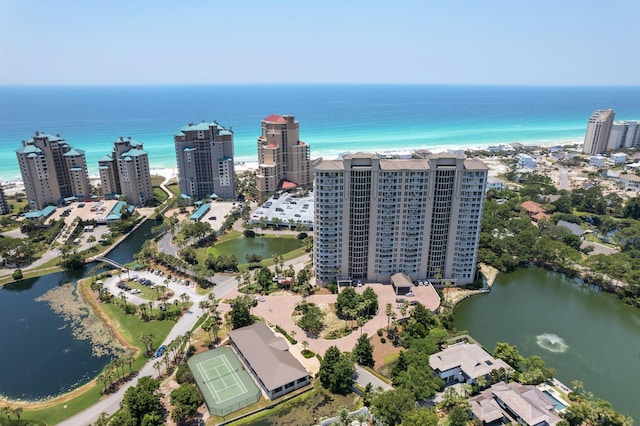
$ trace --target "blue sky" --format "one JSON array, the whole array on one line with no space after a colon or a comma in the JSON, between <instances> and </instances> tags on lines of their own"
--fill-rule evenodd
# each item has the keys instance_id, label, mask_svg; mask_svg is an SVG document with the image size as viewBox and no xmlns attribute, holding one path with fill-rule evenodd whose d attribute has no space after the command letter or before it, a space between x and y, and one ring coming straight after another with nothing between
<instances>
[{"instance_id":1,"label":"blue sky","mask_svg":"<svg viewBox=\"0 0 640 426\"><path fill-rule=\"evenodd\" d=\"M390 83L544 85L640 85L640 56L637 51L640 34L640 0L593 1L589 0L504 0L338 1L328 0L266 1L262 0L192 1L66 1L0 0L0 85L81 84L223 84L246 83Z\"/></svg>"}]
</instances>

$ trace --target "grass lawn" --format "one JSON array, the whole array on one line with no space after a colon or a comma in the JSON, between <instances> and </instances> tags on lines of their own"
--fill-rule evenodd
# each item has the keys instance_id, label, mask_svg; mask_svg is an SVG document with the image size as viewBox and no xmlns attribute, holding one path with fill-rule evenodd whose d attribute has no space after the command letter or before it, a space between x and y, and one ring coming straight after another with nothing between
<instances>
[{"instance_id":1,"label":"grass lawn","mask_svg":"<svg viewBox=\"0 0 640 426\"><path fill-rule=\"evenodd\" d=\"M145 346L140 342L140 336L144 333L152 333L154 337L154 346L158 347L166 337L173 326L174 321L142 321L139 316L127 315L114 303L103 303L98 305L99 313L103 315L122 338L130 345L138 348L138 355L132 366L133 370L139 370L148 360L144 355ZM66 401L45 408L31 409L24 409L23 419L34 419L46 422L48 424L55 424L85 409L99 401L101 397L100 393L101 387L98 383L93 382L85 386L88 388L78 395ZM80 284L85 292L90 280L85 280Z\"/></svg>"},{"instance_id":2,"label":"grass lawn","mask_svg":"<svg viewBox=\"0 0 640 426\"><path fill-rule=\"evenodd\" d=\"M155 288L153 289L149 286L145 286L135 281L131 280L126 283L133 289L137 289L141 291L137 296L142 298L148 301L156 301L158 298L158 292Z\"/></svg>"},{"instance_id":3,"label":"grass lawn","mask_svg":"<svg viewBox=\"0 0 640 426\"><path fill-rule=\"evenodd\" d=\"M341 407L345 407L350 411L354 411L362 407L362 399L354 393L350 393L344 396L331 393L321 388L317 381L313 389L297 396L292 399L267 410L230 424L234 426L251 424L257 420L262 419L270 421L270 424L318 424L320 420L336 416L339 412ZM239 416L245 410L251 411L257 409L262 400L257 403L243 410L232 414L226 417Z\"/></svg>"},{"instance_id":4,"label":"grass lawn","mask_svg":"<svg viewBox=\"0 0 640 426\"><path fill-rule=\"evenodd\" d=\"M176 197L180 195L180 189L178 184L177 183L174 183L167 185L167 187Z\"/></svg>"}]
</instances>

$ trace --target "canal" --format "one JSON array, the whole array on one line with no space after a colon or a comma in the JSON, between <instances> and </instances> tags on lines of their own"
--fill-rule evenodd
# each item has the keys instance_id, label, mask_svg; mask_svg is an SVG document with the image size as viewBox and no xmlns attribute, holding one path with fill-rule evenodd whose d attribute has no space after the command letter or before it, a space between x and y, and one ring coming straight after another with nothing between
<instances>
[{"instance_id":1,"label":"canal","mask_svg":"<svg viewBox=\"0 0 640 426\"><path fill-rule=\"evenodd\" d=\"M115 355L106 348L96 350L96 345L88 337L89 332L74 327L73 321L82 322L87 313L82 308L71 317L55 312L61 303L60 298L69 296L72 291L62 292L57 297L50 297L52 290L61 289L66 283L74 283L91 273L94 264L89 264L80 270L54 273L0 287L0 339L2 346L0 353L0 363L3 372L0 376L0 396L14 400L42 400L70 391L93 379ZM131 262L134 254L151 235L151 228L156 224L152 221L146 221L111 252L106 256L122 264Z\"/></svg>"},{"instance_id":2,"label":"canal","mask_svg":"<svg viewBox=\"0 0 640 426\"><path fill-rule=\"evenodd\" d=\"M540 355L547 365L557 370L557 378L569 386L572 380L582 381L586 390L592 392L597 397L611 402L614 408L633 417L636 421L640 420L640 407L637 402L640 392L640 310L625 305L613 295L601 292L577 280L539 268L532 267L505 274L499 274L490 294L473 297L462 302L455 309L455 324L458 330L466 330L488 350L492 352L497 342L506 342L516 346L523 356Z\"/></svg>"}]
</instances>

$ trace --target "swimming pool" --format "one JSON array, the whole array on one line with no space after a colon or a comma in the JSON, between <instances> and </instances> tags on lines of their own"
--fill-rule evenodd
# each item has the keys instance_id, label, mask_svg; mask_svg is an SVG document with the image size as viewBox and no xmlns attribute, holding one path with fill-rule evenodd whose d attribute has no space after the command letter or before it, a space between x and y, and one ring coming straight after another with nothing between
<instances>
[{"instance_id":1,"label":"swimming pool","mask_svg":"<svg viewBox=\"0 0 640 426\"><path fill-rule=\"evenodd\" d=\"M543 393L549 397L555 404L557 412L558 411L560 411L567 407L566 406L565 404L564 404L556 398L547 390L543 390Z\"/></svg>"}]
</instances>

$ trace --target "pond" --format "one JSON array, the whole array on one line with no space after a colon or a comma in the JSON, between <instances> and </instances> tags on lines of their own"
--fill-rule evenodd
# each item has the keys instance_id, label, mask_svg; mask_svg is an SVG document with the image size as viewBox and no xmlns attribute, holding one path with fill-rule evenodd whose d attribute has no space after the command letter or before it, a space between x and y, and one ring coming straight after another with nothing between
<instances>
[{"instance_id":1,"label":"pond","mask_svg":"<svg viewBox=\"0 0 640 426\"><path fill-rule=\"evenodd\" d=\"M93 356L91 341L77 339L67 321L51 309L48 303L36 300L55 287L80 279L88 272L88 268L66 273L62 272L3 286L0 290L0 337L3 343L3 348L0 352L0 364L3 370L0 380L0 395L11 399L34 400L45 399L71 390L95 377L111 359L111 355Z\"/></svg>"},{"instance_id":2,"label":"pond","mask_svg":"<svg viewBox=\"0 0 640 426\"><path fill-rule=\"evenodd\" d=\"M608 401L619 411L640 420L640 406L637 402L640 394L640 330L640 309L625 305L613 295L602 292L577 280L539 268L532 267L505 274L499 275L490 294L466 299L456 307L454 323L458 330L466 330L488 350L492 352L497 342L506 342L516 346L523 356L540 355L549 366L557 370L557 378L570 387L572 379L582 381L586 390L592 392L597 397Z\"/></svg>"},{"instance_id":3,"label":"pond","mask_svg":"<svg viewBox=\"0 0 640 426\"><path fill-rule=\"evenodd\" d=\"M239 264L246 263L246 254L258 254L264 259L269 259L275 254L279 255L284 254L297 249L303 246L302 241L294 237L284 236L280 236L275 238L266 238L262 237L250 238L241 237L215 244L209 251L217 256L221 254L230 255L234 255L237 259Z\"/></svg>"},{"instance_id":4,"label":"pond","mask_svg":"<svg viewBox=\"0 0 640 426\"><path fill-rule=\"evenodd\" d=\"M95 264L88 264L81 270L54 273L0 287L0 338L3 343L0 353L0 364L4 372L0 376L0 395L9 399L40 400L56 396L74 389L96 377L114 356L103 343L90 339L87 330L77 326L85 320L86 309L77 307L73 318L59 312L61 298L69 298L75 288L65 288L64 284L76 282L90 273ZM132 262L134 253L138 252L145 241L152 237L150 230L156 223L148 220L106 256L122 264Z\"/></svg>"}]
</instances>

